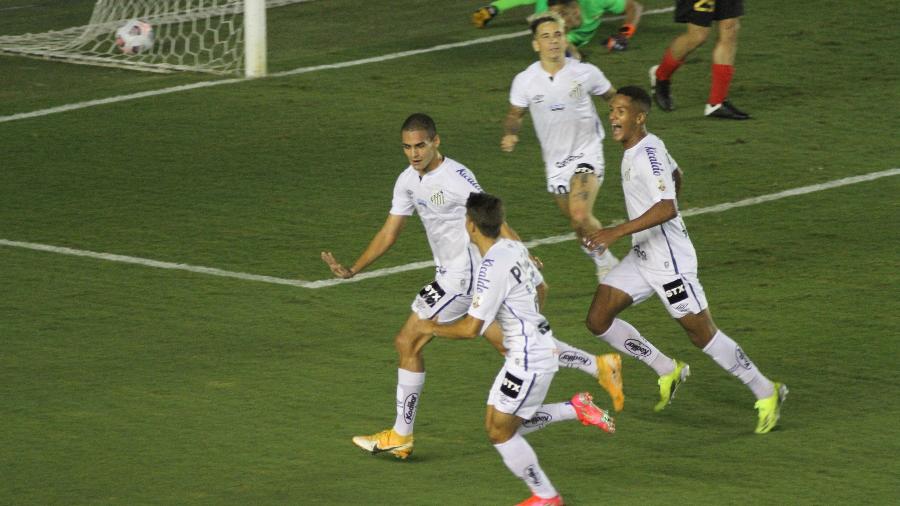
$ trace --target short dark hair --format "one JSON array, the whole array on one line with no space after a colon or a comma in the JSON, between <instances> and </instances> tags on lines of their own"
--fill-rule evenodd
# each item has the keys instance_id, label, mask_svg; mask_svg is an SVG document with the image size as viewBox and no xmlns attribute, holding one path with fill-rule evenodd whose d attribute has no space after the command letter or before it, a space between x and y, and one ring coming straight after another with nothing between
<instances>
[{"instance_id":1,"label":"short dark hair","mask_svg":"<svg viewBox=\"0 0 900 506\"><path fill-rule=\"evenodd\" d=\"M414 113L405 120L401 128L401 131L413 131L420 130L426 132L429 139L433 139L437 134L436 126L434 120L426 114L422 113Z\"/></svg>"},{"instance_id":2,"label":"short dark hair","mask_svg":"<svg viewBox=\"0 0 900 506\"><path fill-rule=\"evenodd\" d=\"M565 22L559 16L554 13L550 12L546 12L540 15L539 15L533 19L530 24L530 27L533 37L536 36L537 31L539 26L547 22L554 22L559 24L565 31Z\"/></svg>"},{"instance_id":3,"label":"short dark hair","mask_svg":"<svg viewBox=\"0 0 900 506\"><path fill-rule=\"evenodd\" d=\"M648 93L642 88L638 86L630 85L617 89L616 94L627 96L634 102L638 104L641 110L645 113L649 113L651 109L651 99Z\"/></svg>"},{"instance_id":4,"label":"short dark hair","mask_svg":"<svg viewBox=\"0 0 900 506\"><path fill-rule=\"evenodd\" d=\"M466 203L466 214L474 223L480 232L486 236L495 239L499 237L502 224L505 222L505 213L501 199L488 193L476 193L472 192L469 196Z\"/></svg>"}]
</instances>

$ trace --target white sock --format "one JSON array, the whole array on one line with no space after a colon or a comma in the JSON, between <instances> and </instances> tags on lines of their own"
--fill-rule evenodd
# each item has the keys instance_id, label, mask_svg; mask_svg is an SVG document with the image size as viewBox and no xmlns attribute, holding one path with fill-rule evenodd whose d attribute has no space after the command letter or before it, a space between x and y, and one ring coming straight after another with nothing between
<instances>
[{"instance_id":1,"label":"white sock","mask_svg":"<svg viewBox=\"0 0 900 506\"><path fill-rule=\"evenodd\" d=\"M702 351L708 355L721 367L742 381L753 393L757 399L768 398L774 394L774 385L760 371L735 341L721 331L717 332Z\"/></svg>"},{"instance_id":2,"label":"white sock","mask_svg":"<svg viewBox=\"0 0 900 506\"><path fill-rule=\"evenodd\" d=\"M645 363L661 376L672 372L675 367L674 361L659 350L645 338L630 324L620 319L616 318L606 332L597 336L605 341L614 348L627 354Z\"/></svg>"},{"instance_id":3,"label":"white sock","mask_svg":"<svg viewBox=\"0 0 900 506\"><path fill-rule=\"evenodd\" d=\"M563 421L577 419L576 411L569 401L560 403L548 404L540 406L533 416L528 420L524 420L516 434L523 435L542 429L552 423Z\"/></svg>"},{"instance_id":4,"label":"white sock","mask_svg":"<svg viewBox=\"0 0 900 506\"><path fill-rule=\"evenodd\" d=\"M580 246L585 254L591 258L597 269L608 270L614 264L618 262L618 259L607 249L605 249L599 253L584 246Z\"/></svg>"},{"instance_id":5,"label":"white sock","mask_svg":"<svg viewBox=\"0 0 900 506\"><path fill-rule=\"evenodd\" d=\"M412 433L416 414L419 404L419 399L424 386L425 378L425 372L414 372L403 369L398 369L398 382L396 396L396 409L397 413L393 429L397 434L405 436Z\"/></svg>"},{"instance_id":6,"label":"white sock","mask_svg":"<svg viewBox=\"0 0 900 506\"><path fill-rule=\"evenodd\" d=\"M551 498L559 495L539 465L536 454L524 438L520 434L516 434L506 442L494 445L501 456L504 463L513 474L524 481L532 493L542 498Z\"/></svg>"},{"instance_id":7,"label":"white sock","mask_svg":"<svg viewBox=\"0 0 900 506\"><path fill-rule=\"evenodd\" d=\"M559 367L572 368L576 368L596 378L599 373L595 355L584 351L554 338L554 341L559 351L558 360Z\"/></svg>"}]
</instances>

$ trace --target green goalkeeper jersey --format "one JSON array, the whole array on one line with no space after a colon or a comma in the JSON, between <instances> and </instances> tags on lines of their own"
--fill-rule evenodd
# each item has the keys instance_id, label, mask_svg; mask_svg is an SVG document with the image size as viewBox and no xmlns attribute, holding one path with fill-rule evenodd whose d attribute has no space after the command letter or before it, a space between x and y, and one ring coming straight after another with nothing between
<instances>
[{"instance_id":1,"label":"green goalkeeper jersey","mask_svg":"<svg viewBox=\"0 0 900 506\"><path fill-rule=\"evenodd\" d=\"M619 14L625 13L626 0L577 0L581 10L582 20L581 26L568 32L567 35L568 42L578 47L585 45L592 39L600 24L600 18L604 13ZM547 0L535 0L535 13L541 13L548 10Z\"/></svg>"}]
</instances>

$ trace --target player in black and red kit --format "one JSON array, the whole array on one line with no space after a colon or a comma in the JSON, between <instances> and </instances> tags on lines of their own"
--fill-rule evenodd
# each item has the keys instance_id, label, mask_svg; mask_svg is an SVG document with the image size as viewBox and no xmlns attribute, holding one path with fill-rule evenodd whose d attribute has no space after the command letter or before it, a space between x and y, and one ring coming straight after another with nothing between
<instances>
[{"instance_id":1,"label":"player in black and red kit","mask_svg":"<svg viewBox=\"0 0 900 506\"><path fill-rule=\"evenodd\" d=\"M733 76L738 34L740 26L739 18L743 13L743 0L676 0L675 22L688 24L686 32L675 38L667 49L660 63L650 69L650 79L654 100L663 111L670 111L675 109L671 94L671 77L684 61L686 57L706 41L711 30L712 21L716 21L718 26L718 35L712 58L712 78L709 96L704 112L705 116L738 120L749 119L750 115L733 106L727 99L729 87Z\"/></svg>"}]
</instances>

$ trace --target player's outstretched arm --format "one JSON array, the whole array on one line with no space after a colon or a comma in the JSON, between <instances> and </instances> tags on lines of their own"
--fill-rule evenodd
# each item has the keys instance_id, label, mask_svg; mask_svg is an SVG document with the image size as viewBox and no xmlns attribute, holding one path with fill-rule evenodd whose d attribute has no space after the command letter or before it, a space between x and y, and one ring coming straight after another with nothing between
<instances>
[{"instance_id":1,"label":"player's outstretched arm","mask_svg":"<svg viewBox=\"0 0 900 506\"><path fill-rule=\"evenodd\" d=\"M376 260L391 248L401 233L408 217L406 216L389 214L383 226L375 235L365 250L349 269L338 262L330 251L322 251L321 256L322 260L327 264L335 276L345 279L351 278Z\"/></svg>"},{"instance_id":2,"label":"player's outstretched arm","mask_svg":"<svg viewBox=\"0 0 900 506\"><path fill-rule=\"evenodd\" d=\"M448 324L440 324L432 320L419 320L416 324L416 330L424 334L431 334L442 337L452 339L471 339L478 336L484 323L484 321L467 314L465 318Z\"/></svg>"},{"instance_id":3,"label":"player's outstretched arm","mask_svg":"<svg viewBox=\"0 0 900 506\"><path fill-rule=\"evenodd\" d=\"M503 122L504 134L501 140L501 150L505 152L512 152L518 142L518 134L521 129L524 115L527 109L511 105Z\"/></svg>"}]
</instances>

